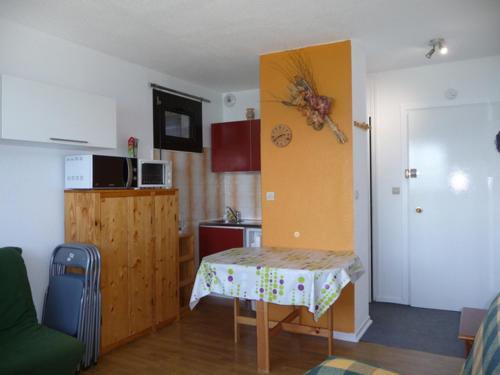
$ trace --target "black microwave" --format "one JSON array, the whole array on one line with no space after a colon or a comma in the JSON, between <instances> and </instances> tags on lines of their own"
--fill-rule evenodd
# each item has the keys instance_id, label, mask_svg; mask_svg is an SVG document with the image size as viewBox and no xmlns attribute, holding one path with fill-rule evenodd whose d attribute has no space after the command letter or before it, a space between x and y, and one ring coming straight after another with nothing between
<instances>
[{"instance_id":1,"label":"black microwave","mask_svg":"<svg viewBox=\"0 0 500 375\"><path fill-rule=\"evenodd\" d=\"M65 158L65 189L97 189L102 188L106 189L127 188L138 188L138 164L137 159L133 158L101 155L72 155Z\"/></svg>"}]
</instances>

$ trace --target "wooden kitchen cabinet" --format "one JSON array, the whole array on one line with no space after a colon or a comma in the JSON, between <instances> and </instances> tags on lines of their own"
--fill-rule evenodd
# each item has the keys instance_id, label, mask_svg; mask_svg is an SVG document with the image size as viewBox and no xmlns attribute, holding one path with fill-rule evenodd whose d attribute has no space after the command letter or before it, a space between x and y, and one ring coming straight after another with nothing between
<instances>
[{"instance_id":1,"label":"wooden kitchen cabinet","mask_svg":"<svg viewBox=\"0 0 500 375\"><path fill-rule=\"evenodd\" d=\"M211 132L212 146L211 150L212 154L212 172L260 171L260 120L247 120L245 121L239 121L219 123L212 124Z\"/></svg>"},{"instance_id":2,"label":"wooden kitchen cabinet","mask_svg":"<svg viewBox=\"0 0 500 375\"><path fill-rule=\"evenodd\" d=\"M99 248L102 263L101 280L102 306L101 351L106 352L177 318L179 313L177 260L178 254L178 199L177 190L71 190L65 192L65 242L90 242Z\"/></svg>"},{"instance_id":3,"label":"wooden kitchen cabinet","mask_svg":"<svg viewBox=\"0 0 500 375\"><path fill-rule=\"evenodd\" d=\"M205 256L233 248L244 247L244 228L240 227L229 227L207 226L200 225L199 230L199 238L200 260Z\"/></svg>"}]
</instances>

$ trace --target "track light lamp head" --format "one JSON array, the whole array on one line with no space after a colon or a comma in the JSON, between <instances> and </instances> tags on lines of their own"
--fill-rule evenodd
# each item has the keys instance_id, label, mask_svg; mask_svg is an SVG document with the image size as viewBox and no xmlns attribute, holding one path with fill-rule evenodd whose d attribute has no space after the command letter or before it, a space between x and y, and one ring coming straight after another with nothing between
<instances>
[{"instance_id":1,"label":"track light lamp head","mask_svg":"<svg viewBox=\"0 0 500 375\"><path fill-rule=\"evenodd\" d=\"M441 55L444 55L448 53L448 49L446 45L445 40L442 38L436 38L429 41L429 46L431 46L431 48L425 55L426 58L430 59L436 51L437 50L439 51Z\"/></svg>"},{"instance_id":2,"label":"track light lamp head","mask_svg":"<svg viewBox=\"0 0 500 375\"><path fill-rule=\"evenodd\" d=\"M435 48L433 46L425 55L426 58L429 59L430 59L435 52Z\"/></svg>"}]
</instances>

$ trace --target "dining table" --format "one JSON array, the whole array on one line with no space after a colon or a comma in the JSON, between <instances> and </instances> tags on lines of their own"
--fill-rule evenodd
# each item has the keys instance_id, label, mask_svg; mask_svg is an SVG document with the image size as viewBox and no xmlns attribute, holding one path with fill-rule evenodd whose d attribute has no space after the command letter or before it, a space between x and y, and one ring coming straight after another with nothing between
<instances>
[{"instance_id":1,"label":"dining table","mask_svg":"<svg viewBox=\"0 0 500 375\"><path fill-rule=\"evenodd\" d=\"M338 299L343 289L350 283L356 282L365 272L360 258L352 251L282 248L260 247L262 248L234 248L207 256L203 258L198 269L190 300L190 308L194 309L201 298L211 294L215 294L233 298L234 320L234 341L238 343L241 325L255 326L257 333L257 368L259 372L270 372L270 338L282 331L320 336L328 338L328 355L333 354L333 305ZM327 328L313 327L299 323L301 307L305 307L312 314L314 322L318 322L323 315L327 315ZM269 321L269 304L292 306L292 311L285 317L277 321ZM248 300L255 301L255 317L240 315L240 300Z\"/></svg>"}]
</instances>

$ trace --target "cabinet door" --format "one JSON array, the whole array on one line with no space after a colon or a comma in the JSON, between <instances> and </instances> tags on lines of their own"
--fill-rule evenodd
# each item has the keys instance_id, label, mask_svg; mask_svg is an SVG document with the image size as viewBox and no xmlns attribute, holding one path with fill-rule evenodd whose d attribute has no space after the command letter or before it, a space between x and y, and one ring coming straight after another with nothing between
<instances>
[{"instance_id":1,"label":"cabinet door","mask_svg":"<svg viewBox=\"0 0 500 375\"><path fill-rule=\"evenodd\" d=\"M65 242L71 242L92 243L100 249L101 245L100 232L101 234L100 221L100 197L99 193L82 193L74 191L70 191L64 193L65 221Z\"/></svg>"},{"instance_id":2,"label":"cabinet door","mask_svg":"<svg viewBox=\"0 0 500 375\"><path fill-rule=\"evenodd\" d=\"M1 109L2 117L0 134L2 138L16 140L109 148L116 148L116 103L114 99L48 84L23 79L2 74L1 81Z\"/></svg>"},{"instance_id":3,"label":"cabinet door","mask_svg":"<svg viewBox=\"0 0 500 375\"><path fill-rule=\"evenodd\" d=\"M260 120L250 120L251 126L251 146L250 144L251 152L251 166L250 171L261 171L261 140L260 142L261 133Z\"/></svg>"},{"instance_id":4,"label":"cabinet door","mask_svg":"<svg viewBox=\"0 0 500 375\"><path fill-rule=\"evenodd\" d=\"M179 310L178 291L178 248L179 244L178 227L178 198L177 193L170 195L159 195L155 196L154 230L155 232L155 289L155 324L158 325L169 321L178 317Z\"/></svg>"},{"instance_id":5,"label":"cabinet door","mask_svg":"<svg viewBox=\"0 0 500 375\"><path fill-rule=\"evenodd\" d=\"M100 247L102 267L101 289L102 293L102 322L101 343L103 351L107 351L115 344L128 337L130 332L129 309L129 279L128 236L129 203L127 198L115 197L101 198L101 247Z\"/></svg>"},{"instance_id":6,"label":"cabinet door","mask_svg":"<svg viewBox=\"0 0 500 375\"><path fill-rule=\"evenodd\" d=\"M222 227L200 226L199 229L199 238L200 260L205 256L233 248L243 247L244 243L244 228Z\"/></svg>"},{"instance_id":7,"label":"cabinet door","mask_svg":"<svg viewBox=\"0 0 500 375\"><path fill-rule=\"evenodd\" d=\"M153 248L154 244L153 237L153 197L149 195L145 196L138 196L125 198L128 204L127 232L128 238L128 291L121 290L122 293L128 293L130 303L129 330L130 336L144 331L152 327L153 317Z\"/></svg>"},{"instance_id":8,"label":"cabinet door","mask_svg":"<svg viewBox=\"0 0 500 375\"><path fill-rule=\"evenodd\" d=\"M211 133L212 137L212 172L218 172L250 171L252 169L251 156L251 127L249 121L237 121L239 122L217 123L212 125Z\"/></svg>"}]
</instances>

